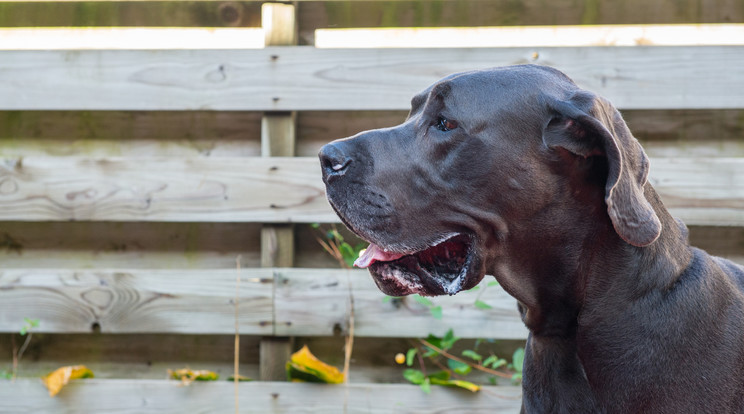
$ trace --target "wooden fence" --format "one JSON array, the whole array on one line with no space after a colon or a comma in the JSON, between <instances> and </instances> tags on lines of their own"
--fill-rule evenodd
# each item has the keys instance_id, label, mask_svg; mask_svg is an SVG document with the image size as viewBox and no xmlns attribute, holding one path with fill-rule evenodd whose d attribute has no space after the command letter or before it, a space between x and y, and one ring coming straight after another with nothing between
<instances>
[{"instance_id":1,"label":"wooden fence","mask_svg":"<svg viewBox=\"0 0 744 414\"><path fill-rule=\"evenodd\" d=\"M323 49L312 47L317 27L495 26L552 24L723 23L744 22L744 5L725 1L677 2L669 0L568 2L452 0L428 1L307 1L263 6L267 48L238 50L4 50L0 36L0 287L0 360L10 363L11 337L29 317L41 320L15 383L0 382L0 412L105 412L115 407L121 412L225 412L233 409L233 385L226 382L182 386L163 380L166 368L206 368L228 375L232 372L232 338L237 324L241 337L241 370L263 381L240 385L241 412L346 413L431 412L433 407L463 412L518 412L519 387L489 387L477 394L439 388L427 396L411 385L378 383L401 377L392 355L407 348L406 338L442 334L452 326L459 337L505 339L508 348L527 336L512 299L496 286L431 301L444 307L441 321L415 301L385 301L365 271L341 271L320 248L308 223L337 223L325 199L316 153L323 143L366 129L394 125L404 118L411 96L442 76L456 71L529 62L554 66L616 103L652 158L651 180L672 212L690 225L693 244L744 263L744 60L744 46L680 46L412 49ZM187 26L258 27L261 23L262 2L130 2L124 1L0 2L0 26ZM322 359L339 362L343 335L349 331L350 294L354 296L355 348L349 387L278 383L289 350L306 342ZM87 363L100 378L76 384L51 400L34 376L66 363ZM476 298L492 306L489 310L472 306ZM235 320L236 278L240 282Z\"/></svg>"}]
</instances>

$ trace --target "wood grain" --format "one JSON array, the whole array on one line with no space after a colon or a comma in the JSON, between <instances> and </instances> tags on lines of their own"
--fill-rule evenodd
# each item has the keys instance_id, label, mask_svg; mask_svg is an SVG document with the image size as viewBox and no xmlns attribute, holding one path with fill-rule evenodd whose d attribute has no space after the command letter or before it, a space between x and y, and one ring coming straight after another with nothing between
<instances>
[{"instance_id":1,"label":"wood grain","mask_svg":"<svg viewBox=\"0 0 744 414\"><path fill-rule=\"evenodd\" d=\"M253 158L189 159L157 158L135 159L126 158L94 159L69 157L65 158L25 158L7 161L0 168L0 220L37 221L48 220L178 221L241 222L339 222L326 201L317 160L313 158ZM744 158L653 158L649 180L656 188L672 213L690 225L744 225Z\"/></svg>"},{"instance_id":2,"label":"wood grain","mask_svg":"<svg viewBox=\"0 0 744 414\"><path fill-rule=\"evenodd\" d=\"M235 294L236 270L150 270L144 271L112 270L4 269L0 273L0 331L17 332L26 318L43 320L38 332L86 332L97 331L115 333L140 332L163 333L192 333L209 334L234 332L234 314L233 299ZM272 334L272 271L256 269L242 273L240 331L246 334Z\"/></svg>"},{"instance_id":3,"label":"wood grain","mask_svg":"<svg viewBox=\"0 0 744 414\"><path fill-rule=\"evenodd\" d=\"M392 337L425 337L430 333L442 335L450 328L454 328L457 335L463 337L511 339L525 339L527 332L519 317L514 299L510 297L499 287L485 287L493 279L489 277L481 283L481 291L463 292L455 296L429 298L434 306L443 306L443 315L441 320L434 318L428 308L409 298L384 301L385 296L380 292L367 272L362 270L294 269L277 269L276 274L276 334L281 335L330 335L346 333L349 310L348 296L350 292L354 295L355 335L365 337L369 336ZM477 298L491 305L491 309L478 309L474 304Z\"/></svg>"},{"instance_id":4,"label":"wood grain","mask_svg":"<svg viewBox=\"0 0 744 414\"><path fill-rule=\"evenodd\" d=\"M649 181L660 194L665 205L673 215L682 218L687 224L730 226L744 226L744 158L715 158L711 159L701 158L695 160L680 158L656 158L652 160Z\"/></svg>"},{"instance_id":5,"label":"wood grain","mask_svg":"<svg viewBox=\"0 0 744 414\"><path fill-rule=\"evenodd\" d=\"M560 48L323 50L307 47L289 47L231 51L201 50L133 51L0 51L0 109L67 110L75 109L116 110L388 110L408 108L411 96L443 76L455 72L510 64L531 63L554 66L564 71L582 86L606 97L623 109L663 109L744 108L744 95L730 92L744 89L744 46L707 46L703 47L596 47Z\"/></svg>"},{"instance_id":6,"label":"wood grain","mask_svg":"<svg viewBox=\"0 0 744 414\"><path fill-rule=\"evenodd\" d=\"M271 382L240 383L241 413L272 414L288 413L307 414L334 413L365 414L459 412L478 414L495 414L518 413L521 402L521 389L517 387L486 387L476 394L465 390L433 386L431 394L424 394L417 386L397 384L351 384L347 386L338 385ZM225 381L211 382L196 382L187 387L179 386L179 381L137 380L110 380L90 379L72 381L56 398L49 398L46 390L39 380L23 380L12 383L8 381L0 388L0 398L7 413L78 413L83 406L87 412L115 412L123 414L168 413L222 413L234 411L233 384Z\"/></svg>"},{"instance_id":7,"label":"wood grain","mask_svg":"<svg viewBox=\"0 0 744 414\"><path fill-rule=\"evenodd\" d=\"M91 332L93 325L102 332L117 333L139 332L164 333L230 334L234 332L233 305L236 273L234 269L211 270L91 270L12 269L0 271L0 331L17 333L26 317L44 321L37 331L54 333ZM442 321L432 317L428 309L410 298L386 302L366 271L285 268L281 269L245 269L241 270L240 330L241 334L288 336L327 336L342 333L346 329L349 283L355 300L356 335L362 337L426 337L429 333L442 334L454 326L459 337L469 338L525 339L526 331L517 313L515 301L497 287L482 287L482 292L465 292L452 297L432 298L432 302L444 308ZM494 308L483 310L473 306L478 298ZM278 282L273 288L272 279Z\"/></svg>"},{"instance_id":8,"label":"wood grain","mask_svg":"<svg viewBox=\"0 0 744 414\"><path fill-rule=\"evenodd\" d=\"M83 159L71 158L26 158L11 160L0 166L0 220L104 220L129 221L291 222L337 221L326 201L317 160L310 158L252 158L194 159L160 158L131 159L127 158Z\"/></svg>"}]
</instances>

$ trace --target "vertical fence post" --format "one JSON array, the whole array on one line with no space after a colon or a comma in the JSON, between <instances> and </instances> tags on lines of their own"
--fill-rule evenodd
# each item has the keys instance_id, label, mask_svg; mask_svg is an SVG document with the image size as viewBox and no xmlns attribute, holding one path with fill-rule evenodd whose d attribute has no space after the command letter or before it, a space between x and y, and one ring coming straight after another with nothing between
<instances>
[{"instance_id":1,"label":"vertical fence post","mask_svg":"<svg viewBox=\"0 0 744 414\"><path fill-rule=\"evenodd\" d=\"M280 156L295 156L295 112L266 112L263 116L261 126L261 152L263 157ZM295 16L296 7L292 4L272 3L263 3L262 8L262 23L265 33L265 46L289 46L297 43L297 22ZM292 224L273 224L263 226L261 233L261 267L291 267L294 263L294 228ZM291 353L291 338L277 337L266 337L261 340L259 369L261 381L286 380L285 365Z\"/></svg>"}]
</instances>

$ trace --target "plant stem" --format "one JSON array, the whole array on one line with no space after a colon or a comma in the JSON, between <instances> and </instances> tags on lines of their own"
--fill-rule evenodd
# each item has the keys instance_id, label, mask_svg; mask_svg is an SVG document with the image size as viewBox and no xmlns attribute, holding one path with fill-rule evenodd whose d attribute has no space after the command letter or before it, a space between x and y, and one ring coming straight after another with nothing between
<instances>
[{"instance_id":1,"label":"plant stem","mask_svg":"<svg viewBox=\"0 0 744 414\"><path fill-rule=\"evenodd\" d=\"M240 347L239 324L239 308L241 263L242 255L238 255L236 258L236 287L234 303L235 309L235 327L234 350L234 389L235 413L239 414L239 357L240 353L239 351Z\"/></svg>"},{"instance_id":2,"label":"plant stem","mask_svg":"<svg viewBox=\"0 0 744 414\"><path fill-rule=\"evenodd\" d=\"M448 358L471 366L473 368L492 375L497 376L504 378L509 378L513 377L510 374L490 369L478 364L472 364L472 363L455 356L433 345L427 341L423 339L418 339L423 345Z\"/></svg>"}]
</instances>

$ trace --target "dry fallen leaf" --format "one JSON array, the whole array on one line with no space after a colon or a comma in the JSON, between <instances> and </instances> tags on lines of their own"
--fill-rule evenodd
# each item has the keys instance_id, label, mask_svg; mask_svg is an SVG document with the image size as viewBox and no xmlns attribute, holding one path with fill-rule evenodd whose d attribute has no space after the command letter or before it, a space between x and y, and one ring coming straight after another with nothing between
<instances>
[{"instance_id":1,"label":"dry fallen leaf","mask_svg":"<svg viewBox=\"0 0 744 414\"><path fill-rule=\"evenodd\" d=\"M58 394L63 387L72 379L85 378L91 378L94 376L92 371L83 365L79 365L75 366L68 366L62 367L42 377L43 384L48 388L50 396L53 397Z\"/></svg>"},{"instance_id":2,"label":"dry fallen leaf","mask_svg":"<svg viewBox=\"0 0 744 414\"><path fill-rule=\"evenodd\" d=\"M173 379L177 379L181 381L183 385L190 385L194 381L214 381L218 379L219 375L213 371L203 370L192 370L188 368L185 368L177 370L168 370L169 377Z\"/></svg>"},{"instance_id":3,"label":"dry fallen leaf","mask_svg":"<svg viewBox=\"0 0 744 414\"><path fill-rule=\"evenodd\" d=\"M306 345L303 348L292 355L290 360L286 365L287 373L289 380L296 382L312 382L335 383L342 383L344 380L344 375L337 368L324 363L316 358L309 350Z\"/></svg>"}]
</instances>

